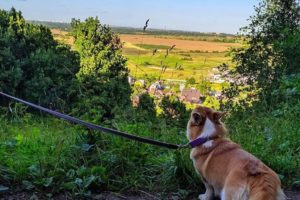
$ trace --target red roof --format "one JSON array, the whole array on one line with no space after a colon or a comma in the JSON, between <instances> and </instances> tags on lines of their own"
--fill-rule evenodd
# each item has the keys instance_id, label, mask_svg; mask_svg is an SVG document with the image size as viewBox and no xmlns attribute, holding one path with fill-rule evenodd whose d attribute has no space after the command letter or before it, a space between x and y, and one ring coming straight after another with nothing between
<instances>
[{"instance_id":1,"label":"red roof","mask_svg":"<svg viewBox=\"0 0 300 200\"><path fill-rule=\"evenodd\" d=\"M186 101L193 103L198 103L201 96L201 93L196 89L183 89L181 93L180 98L181 100Z\"/></svg>"}]
</instances>

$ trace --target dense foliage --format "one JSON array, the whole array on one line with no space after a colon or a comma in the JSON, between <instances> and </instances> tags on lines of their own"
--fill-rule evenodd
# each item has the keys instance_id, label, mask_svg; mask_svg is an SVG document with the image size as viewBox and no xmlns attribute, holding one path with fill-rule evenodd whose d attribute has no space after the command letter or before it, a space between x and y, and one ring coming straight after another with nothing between
<instances>
[{"instance_id":1,"label":"dense foliage","mask_svg":"<svg viewBox=\"0 0 300 200\"><path fill-rule=\"evenodd\" d=\"M79 58L77 53L70 50L70 47L57 43L53 38L49 29L43 26L30 24L26 23L20 12L12 8L9 12L0 10L0 90L41 104L61 109L65 109L72 100L72 86L74 82L75 76L79 69Z\"/></svg>"},{"instance_id":2,"label":"dense foliage","mask_svg":"<svg viewBox=\"0 0 300 200\"><path fill-rule=\"evenodd\" d=\"M186 121L189 117L189 113L187 113L186 107L184 103L179 101L177 97L164 96L160 103L160 106L162 110L161 117L163 117L166 121L167 124L174 126L185 127L187 122Z\"/></svg>"},{"instance_id":3,"label":"dense foliage","mask_svg":"<svg viewBox=\"0 0 300 200\"><path fill-rule=\"evenodd\" d=\"M300 95L299 85L300 81L300 67L299 62L300 50L299 46L300 36L300 23L299 2L295 0L262 0L258 7L256 7L256 14L250 18L250 24L242 29L242 36L246 42L243 48L232 50L233 60L236 64L235 68L231 69L223 65L220 68L231 83L229 87L225 89L222 101L222 107L230 112L227 124L231 131L233 139L240 142L244 148L255 154L280 174L281 179L285 182L289 182L288 185L299 186L300 174L299 175L300 161L299 153L300 139L300 127L299 120L300 103L299 99Z\"/></svg>"},{"instance_id":4,"label":"dense foliage","mask_svg":"<svg viewBox=\"0 0 300 200\"><path fill-rule=\"evenodd\" d=\"M155 118L156 116L156 110L155 105L154 98L149 95L150 94L144 93L139 96L139 102L137 106L137 110L139 114L142 121L144 121L150 118L151 119Z\"/></svg>"},{"instance_id":5,"label":"dense foliage","mask_svg":"<svg viewBox=\"0 0 300 200\"><path fill-rule=\"evenodd\" d=\"M289 75L299 73L300 69L298 59L299 47L296 42L299 42L300 20L299 5L296 0L289 0L285 1L279 0L263 0L256 9L256 14L250 18L250 24L242 29L242 36L245 42L245 46L241 48L232 51L233 56L233 60L237 65L229 74L232 80L231 86L226 93L227 98L229 98L229 102L226 102L227 106L231 108L233 100L241 95L247 94L246 102L253 101L258 95L261 101L263 99L270 102L272 99L271 95L272 91L278 87L282 78Z\"/></svg>"},{"instance_id":6,"label":"dense foliage","mask_svg":"<svg viewBox=\"0 0 300 200\"><path fill-rule=\"evenodd\" d=\"M74 45L75 49L80 53L80 69L77 75L81 88L81 92L79 96L80 100L76 107L76 113L80 115L85 115L85 118L89 118L97 121L103 117L109 118L113 118L113 112L117 107L122 109L130 104L130 99L131 89L127 79L128 75L128 70L126 67L126 59L121 54L121 44L120 40L116 35L112 33L109 27L101 24L97 18L88 18L83 22L73 19L71 24L72 28L72 34L75 40Z\"/></svg>"},{"instance_id":7,"label":"dense foliage","mask_svg":"<svg viewBox=\"0 0 300 200\"><path fill-rule=\"evenodd\" d=\"M72 20L72 34L75 39L74 50L53 40L50 30L43 26L26 23L20 12L13 10L0 12L0 90L48 106L71 112L81 118L142 136L172 143L182 144L186 142L185 128L189 113L185 105L173 97L164 97L158 100L145 93L139 96L139 104L134 109L130 105L131 90L127 80L128 71L126 67L126 61L122 55L120 41L110 28L101 24L97 18L89 18L82 22L78 20ZM39 191L49 198L54 194L64 191L70 191L73 197L90 198L93 192L100 192L107 189L115 191L126 191L132 189L145 189L151 192L159 192L161 198L184 199L189 193L201 190L200 180L193 167L188 155L188 151L170 151L108 135L93 132L59 120L28 112L28 108L18 104L11 104L9 109L5 106L0 108L0 191L17 183L27 190ZM300 126L298 122L300 111L300 80L299 76L300 38L298 7L295 1L262 0L249 26L244 29L245 47L233 51L233 59L237 66L232 70L222 66L231 80L231 84L221 101L223 107L229 110L226 122L231 134L231 138L262 160L279 174L284 186L299 187L300 145ZM204 82L197 86L204 95L211 89L210 83ZM219 107L219 102L209 97L205 101L204 106ZM188 79L189 84L193 84L196 80ZM1 105L6 103L1 97Z\"/></svg>"},{"instance_id":8,"label":"dense foliage","mask_svg":"<svg viewBox=\"0 0 300 200\"><path fill-rule=\"evenodd\" d=\"M164 99L162 105L163 114L157 118L156 106L153 98L146 94L140 96L140 104L135 108L131 107L130 96L131 90L127 80L128 71L126 67L126 61L121 54L121 43L117 36L112 33L109 27L101 25L97 18L89 18L83 22L72 20L72 34L75 39L74 52L67 46L57 43L53 38L49 29L43 26L26 23L20 12L13 10L1 12L0 20L1 24L1 60L0 89L5 92L51 108L66 112L70 111L81 118L97 123L101 122L110 127L165 141L176 143L185 143L184 127L186 112L184 105L177 101ZM190 162L182 162L187 157L186 153L167 151L146 145L141 145L115 137L103 135L53 119L46 118L36 113L30 113L29 109L20 104L10 103L9 110L5 102L2 102L0 121L0 190L6 189L2 185L9 185L17 183L27 190L38 190L47 192L48 196L66 189L76 196L85 197L90 196L92 192L100 191L104 189L119 190L146 186L150 189L157 190L161 189L156 185L165 185L166 192L173 188L196 186L192 177L196 176Z\"/></svg>"}]
</instances>

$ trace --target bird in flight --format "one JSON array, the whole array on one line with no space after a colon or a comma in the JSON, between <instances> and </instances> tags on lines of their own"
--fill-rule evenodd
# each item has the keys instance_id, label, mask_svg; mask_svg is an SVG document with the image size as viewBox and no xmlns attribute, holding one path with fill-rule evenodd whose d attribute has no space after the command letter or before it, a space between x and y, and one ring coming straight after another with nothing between
<instances>
[{"instance_id":1,"label":"bird in flight","mask_svg":"<svg viewBox=\"0 0 300 200\"><path fill-rule=\"evenodd\" d=\"M143 30L144 32L148 26L148 25L150 19L148 19L145 24Z\"/></svg>"}]
</instances>

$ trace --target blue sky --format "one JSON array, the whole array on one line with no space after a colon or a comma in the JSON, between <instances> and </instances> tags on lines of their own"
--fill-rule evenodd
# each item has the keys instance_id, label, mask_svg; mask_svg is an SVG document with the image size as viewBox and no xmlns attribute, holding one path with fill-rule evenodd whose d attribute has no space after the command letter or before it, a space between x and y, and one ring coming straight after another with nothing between
<instances>
[{"instance_id":1,"label":"blue sky","mask_svg":"<svg viewBox=\"0 0 300 200\"><path fill-rule=\"evenodd\" d=\"M35 20L69 22L71 18L84 19L89 16L98 16L102 23L114 26L119 26L142 27L146 19L150 18L149 28L171 29L191 31L210 32L216 32L235 33L243 26L247 24L247 20L254 12L253 6L258 4L258 0L168 0L0 0L0 9L7 9L14 7L22 12L24 16L27 20Z\"/></svg>"}]
</instances>

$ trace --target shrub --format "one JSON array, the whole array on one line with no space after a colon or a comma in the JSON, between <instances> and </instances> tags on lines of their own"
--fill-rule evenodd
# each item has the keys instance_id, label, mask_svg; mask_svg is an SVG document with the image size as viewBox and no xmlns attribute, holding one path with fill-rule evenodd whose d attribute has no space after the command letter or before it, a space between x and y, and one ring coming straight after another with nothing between
<instances>
[{"instance_id":1,"label":"shrub","mask_svg":"<svg viewBox=\"0 0 300 200\"><path fill-rule=\"evenodd\" d=\"M22 98L55 108L68 109L72 100L71 93L71 86L74 82L75 76L79 68L79 57L75 52L71 51L69 47L57 44L54 40L49 29L43 26L30 24L26 23L21 13L12 8L9 12L0 10L0 90L10 94L18 96Z\"/></svg>"},{"instance_id":2,"label":"shrub","mask_svg":"<svg viewBox=\"0 0 300 200\"><path fill-rule=\"evenodd\" d=\"M156 118L156 110L154 100L155 99L148 94L149 93L144 93L139 96L139 103L137 107L137 112L138 112L140 116L139 118L143 118L145 120L150 120Z\"/></svg>"},{"instance_id":3,"label":"shrub","mask_svg":"<svg viewBox=\"0 0 300 200\"><path fill-rule=\"evenodd\" d=\"M230 107L234 101L238 99L242 95L250 91L258 94L263 101L270 101L270 93L279 86L280 81L283 76L299 72L298 61L299 47L295 46L299 40L299 24L300 20L299 5L296 0L278 1L280 0L262 0L258 7L256 9L256 14L250 18L250 24L242 29L242 35L246 44L244 47L238 49L234 49L232 53L233 57L233 62L236 63L236 67L230 71L233 80L231 86L226 93L229 100L228 105ZM250 104L253 98L244 99Z\"/></svg>"},{"instance_id":4,"label":"shrub","mask_svg":"<svg viewBox=\"0 0 300 200\"><path fill-rule=\"evenodd\" d=\"M186 119L188 119L189 114L187 111L184 103L180 102L178 98L173 96L164 96L159 105L162 110L161 117L165 119L168 125L185 127L186 123Z\"/></svg>"},{"instance_id":5,"label":"shrub","mask_svg":"<svg viewBox=\"0 0 300 200\"><path fill-rule=\"evenodd\" d=\"M83 22L73 19L71 24L72 28L72 34L75 39L74 45L80 56L80 69L77 76L80 83L81 91L79 95L79 102L73 112L86 118L91 119L96 122L113 117L113 110L117 107L122 109L131 105L130 100L131 89L127 79L128 74L128 70L126 66L126 59L121 54L121 42L117 35L113 34L108 26L101 25L98 18L88 18Z\"/></svg>"}]
</instances>

